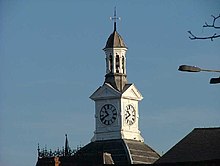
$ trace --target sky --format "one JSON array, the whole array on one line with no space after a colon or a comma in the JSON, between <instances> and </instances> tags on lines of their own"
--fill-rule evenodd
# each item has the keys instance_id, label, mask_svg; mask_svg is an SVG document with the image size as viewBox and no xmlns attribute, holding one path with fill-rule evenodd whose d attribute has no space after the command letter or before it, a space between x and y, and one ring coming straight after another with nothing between
<instances>
[{"instance_id":1,"label":"sky","mask_svg":"<svg viewBox=\"0 0 220 166\"><path fill-rule=\"evenodd\" d=\"M219 77L219 73L196 73L178 72L178 66L182 64L196 65L202 68L213 69L220 69L220 38L213 41L207 40L190 40L187 31L191 30L195 35L202 36L212 34L218 31L201 27L206 22L212 22L211 14L216 16L220 14L220 0L186 0L182 1L174 0L108 0L104 1L98 0L19 0L0 0L0 166L26 166L35 165L37 160L37 146L39 142L41 148L47 147L49 149L55 150L64 146L65 134L68 134L69 143L72 148L89 143L94 131L94 117L95 111L94 102L88 98L104 82L105 68L105 55L103 49L109 36L113 30L113 22L109 19L113 14L114 7L117 6L117 15L122 18L117 23L117 30L122 37L128 48L127 55L127 76L130 83L134 83L145 98L139 103L139 123L141 134L144 138L146 143L160 154L164 154L168 150L196 127L220 127L220 85L209 85L209 79L213 77Z\"/></svg>"}]
</instances>

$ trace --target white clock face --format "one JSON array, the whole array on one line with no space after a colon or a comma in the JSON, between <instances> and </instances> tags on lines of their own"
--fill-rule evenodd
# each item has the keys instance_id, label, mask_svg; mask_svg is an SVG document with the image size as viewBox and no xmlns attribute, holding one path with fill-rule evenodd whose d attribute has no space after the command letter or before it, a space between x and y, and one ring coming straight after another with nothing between
<instances>
[{"instance_id":1,"label":"white clock face","mask_svg":"<svg viewBox=\"0 0 220 166\"><path fill-rule=\"evenodd\" d=\"M106 125L110 125L115 122L115 121L117 117L117 112L116 108L112 105L111 104L107 104L103 106L100 111L100 119L102 123Z\"/></svg>"},{"instance_id":2,"label":"white clock face","mask_svg":"<svg viewBox=\"0 0 220 166\"><path fill-rule=\"evenodd\" d=\"M129 125L130 125L134 124L136 117L136 112L133 106L131 105L127 105L125 109L125 122Z\"/></svg>"}]
</instances>

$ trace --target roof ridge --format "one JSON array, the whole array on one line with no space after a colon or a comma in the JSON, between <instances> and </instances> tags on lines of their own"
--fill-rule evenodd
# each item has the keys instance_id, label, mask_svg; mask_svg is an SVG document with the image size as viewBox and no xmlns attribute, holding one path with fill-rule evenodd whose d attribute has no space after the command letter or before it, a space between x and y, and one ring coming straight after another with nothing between
<instances>
[{"instance_id":1,"label":"roof ridge","mask_svg":"<svg viewBox=\"0 0 220 166\"><path fill-rule=\"evenodd\" d=\"M192 130L211 130L220 129L220 127L209 127L205 128L195 128Z\"/></svg>"}]
</instances>

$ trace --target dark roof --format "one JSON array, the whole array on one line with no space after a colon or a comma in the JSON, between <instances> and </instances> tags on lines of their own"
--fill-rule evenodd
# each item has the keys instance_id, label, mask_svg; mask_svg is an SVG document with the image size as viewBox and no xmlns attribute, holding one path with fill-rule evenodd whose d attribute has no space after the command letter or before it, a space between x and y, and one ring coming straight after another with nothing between
<instances>
[{"instance_id":1,"label":"dark roof","mask_svg":"<svg viewBox=\"0 0 220 166\"><path fill-rule=\"evenodd\" d=\"M109 37L106 43L106 45L104 49L107 48L127 48L122 38L116 30L113 31L113 32Z\"/></svg>"},{"instance_id":2,"label":"dark roof","mask_svg":"<svg viewBox=\"0 0 220 166\"><path fill-rule=\"evenodd\" d=\"M104 141L99 141L91 142L78 151L75 155L79 157L79 160L85 160L89 162L87 163L92 163L97 159L92 156L99 154L107 153L111 154L111 156L115 164L127 164L129 163L128 152L124 149L126 149L124 144L123 140L108 140Z\"/></svg>"},{"instance_id":3,"label":"dark roof","mask_svg":"<svg viewBox=\"0 0 220 166\"><path fill-rule=\"evenodd\" d=\"M114 164L119 165L128 165L133 163L134 164L149 164L155 162L159 157L159 155L152 149L147 145L142 142L132 140L128 140L119 139L115 140L107 140L91 142L85 146L76 153L76 156L78 156L80 161L81 156L83 156L82 160L86 160L89 163L94 163L94 160L97 160L97 158L94 158L94 154L100 154L106 153L110 154Z\"/></svg>"},{"instance_id":4,"label":"dark roof","mask_svg":"<svg viewBox=\"0 0 220 166\"><path fill-rule=\"evenodd\" d=\"M156 163L169 163L188 162L196 162L212 160L219 160L220 158L220 128L196 128L191 132L173 147L159 159Z\"/></svg>"}]
</instances>

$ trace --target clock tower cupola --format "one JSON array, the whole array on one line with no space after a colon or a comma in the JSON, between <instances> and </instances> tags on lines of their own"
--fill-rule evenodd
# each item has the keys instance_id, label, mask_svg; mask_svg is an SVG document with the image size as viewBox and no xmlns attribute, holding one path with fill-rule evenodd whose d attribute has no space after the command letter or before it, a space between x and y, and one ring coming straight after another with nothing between
<instances>
[{"instance_id":1,"label":"clock tower cupola","mask_svg":"<svg viewBox=\"0 0 220 166\"><path fill-rule=\"evenodd\" d=\"M120 91L122 91L125 85L126 83L127 85L126 70L126 54L127 48L122 38L119 34L116 29L116 20L120 18L116 17L116 9L114 12L114 17L110 19L114 20L114 28L113 32L109 37L106 43L106 45L103 49L106 55L106 69L105 82L108 83L116 89Z\"/></svg>"}]
</instances>

